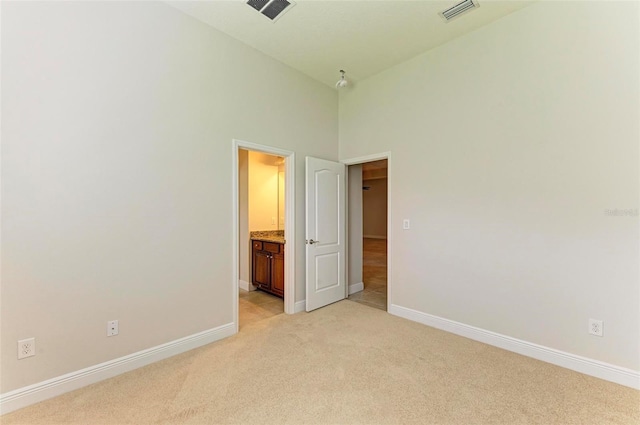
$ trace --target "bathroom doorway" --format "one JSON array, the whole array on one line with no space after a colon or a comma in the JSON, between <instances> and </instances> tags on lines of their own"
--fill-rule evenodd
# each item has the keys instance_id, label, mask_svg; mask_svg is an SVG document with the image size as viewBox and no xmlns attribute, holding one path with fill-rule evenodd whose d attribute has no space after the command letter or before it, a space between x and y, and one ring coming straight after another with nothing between
<instances>
[{"instance_id":1,"label":"bathroom doorway","mask_svg":"<svg viewBox=\"0 0 640 425\"><path fill-rule=\"evenodd\" d=\"M234 214L234 224L235 230L233 299L235 323L238 330L255 323L281 313L293 313L294 296L293 289L294 264L293 181L294 153L269 147L234 140L234 171L233 188L235 209Z\"/></svg>"}]
</instances>

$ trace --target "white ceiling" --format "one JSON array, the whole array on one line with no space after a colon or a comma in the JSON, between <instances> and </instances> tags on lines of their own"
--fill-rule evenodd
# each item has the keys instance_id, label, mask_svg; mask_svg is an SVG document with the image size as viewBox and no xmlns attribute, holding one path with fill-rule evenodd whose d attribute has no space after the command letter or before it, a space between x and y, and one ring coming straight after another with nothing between
<instances>
[{"instance_id":1,"label":"white ceiling","mask_svg":"<svg viewBox=\"0 0 640 425\"><path fill-rule=\"evenodd\" d=\"M297 0L295 5L277 20L273 22L246 4L246 0L201 0L197 1L168 1L169 4L233 37L327 85L333 86L340 76L339 70L344 69L352 83L362 80L459 36L474 30L506 15L529 5L532 1L512 1L479 0L480 7L447 23L437 14L460 0L373 0L361 1L339 0Z\"/></svg>"}]
</instances>

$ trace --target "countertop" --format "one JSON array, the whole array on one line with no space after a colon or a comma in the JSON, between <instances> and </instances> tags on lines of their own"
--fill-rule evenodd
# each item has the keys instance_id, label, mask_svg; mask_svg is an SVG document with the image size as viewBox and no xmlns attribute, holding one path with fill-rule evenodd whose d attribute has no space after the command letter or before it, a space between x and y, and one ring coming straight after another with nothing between
<instances>
[{"instance_id":1,"label":"countertop","mask_svg":"<svg viewBox=\"0 0 640 425\"><path fill-rule=\"evenodd\" d=\"M285 243L284 232L283 230L270 230L266 231L254 231L250 232L250 239L260 241L272 242L284 244Z\"/></svg>"}]
</instances>

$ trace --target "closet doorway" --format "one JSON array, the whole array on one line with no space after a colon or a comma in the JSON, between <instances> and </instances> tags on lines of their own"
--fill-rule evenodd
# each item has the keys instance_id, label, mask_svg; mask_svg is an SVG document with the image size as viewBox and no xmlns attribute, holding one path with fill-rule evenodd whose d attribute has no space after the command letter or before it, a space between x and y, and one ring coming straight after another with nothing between
<instances>
[{"instance_id":1,"label":"closet doorway","mask_svg":"<svg viewBox=\"0 0 640 425\"><path fill-rule=\"evenodd\" d=\"M388 225L389 221L388 210L388 158L350 165L348 169L348 232L349 244L348 299L372 307L386 311L388 303L388 263Z\"/></svg>"}]
</instances>

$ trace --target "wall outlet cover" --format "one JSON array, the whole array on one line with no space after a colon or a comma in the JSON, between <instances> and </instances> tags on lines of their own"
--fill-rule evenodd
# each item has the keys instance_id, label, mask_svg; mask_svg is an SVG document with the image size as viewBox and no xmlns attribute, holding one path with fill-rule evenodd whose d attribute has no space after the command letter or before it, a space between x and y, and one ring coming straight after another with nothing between
<instances>
[{"instance_id":1,"label":"wall outlet cover","mask_svg":"<svg viewBox=\"0 0 640 425\"><path fill-rule=\"evenodd\" d=\"M603 336L603 321L601 320L593 319L589 319L589 326L588 330L589 334L601 337Z\"/></svg>"},{"instance_id":2,"label":"wall outlet cover","mask_svg":"<svg viewBox=\"0 0 640 425\"><path fill-rule=\"evenodd\" d=\"M118 320L111 320L113 321L108 321L107 326L107 335L108 337L118 335L119 331Z\"/></svg>"},{"instance_id":3,"label":"wall outlet cover","mask_svg":"<svg viewBox=\"0 0 640 425\"><path fill-rule=\"evenodd\" d=\"M35 355L35 338L27 338L29 339L18 340L18 360L25 358L30 357Z\"/></svg>"}]
</instances>

